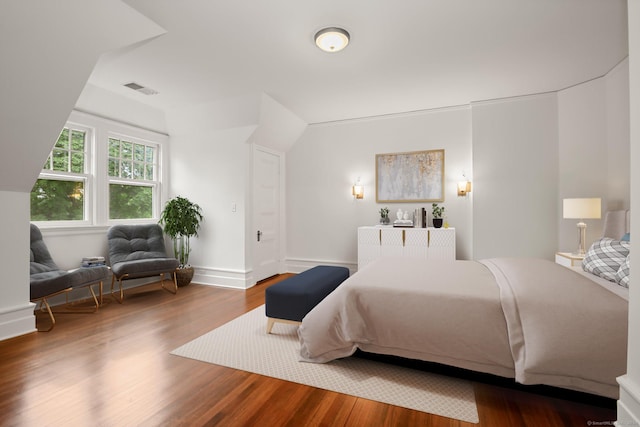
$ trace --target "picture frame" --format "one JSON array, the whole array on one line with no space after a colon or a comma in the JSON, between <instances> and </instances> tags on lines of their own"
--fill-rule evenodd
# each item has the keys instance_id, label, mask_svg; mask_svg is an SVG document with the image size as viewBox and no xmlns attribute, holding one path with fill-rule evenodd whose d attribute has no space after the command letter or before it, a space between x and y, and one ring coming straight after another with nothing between
<instances>
[{"instance_id":1,"label":"picture frame","mask_svg":"<svg viewBox=\"0 0 640 427\"><path fill-rule=\"evenodd\" d=\"M376 154L376 202L381 203L412 202L444 202L444 187L445 153L444 149L420 151L395 153Z\"/></svg>"}]
</instances>

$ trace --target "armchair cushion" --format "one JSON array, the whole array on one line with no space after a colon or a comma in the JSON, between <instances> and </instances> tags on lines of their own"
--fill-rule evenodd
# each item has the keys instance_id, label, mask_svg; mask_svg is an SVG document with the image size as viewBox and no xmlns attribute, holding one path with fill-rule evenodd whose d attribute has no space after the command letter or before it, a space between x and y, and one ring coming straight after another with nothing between
<instances>
[{"instance_id":1,"label":"armchair cushion","mask_svg":"<svg viewBox=\"0 0 640 427\"><path fill-rule=\"evenodd\" d=\"M110 228L107 236L109 244L109 258L113 273L117 277L127 274L129 278L150 276L175 270L180 265L175 257L168 257L165 250L165 245L163 232L160 226L156 224L145 224L143 225L116 225Z\"/></svg>"}]
</instances>

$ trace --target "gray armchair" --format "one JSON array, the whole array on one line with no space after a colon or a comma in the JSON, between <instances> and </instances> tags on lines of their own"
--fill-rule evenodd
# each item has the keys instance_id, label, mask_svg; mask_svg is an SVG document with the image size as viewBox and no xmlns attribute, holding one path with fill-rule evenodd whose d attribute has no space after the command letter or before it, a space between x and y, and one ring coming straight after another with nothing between
<instances>
[{"instance_id":1,"label":"gray armchair","mask_svg":"<svg viewBox=\"0 0 640 427\"><path fill-rule=\"evenodd\" d=\"M100 302L102 298L103 280L107 277L109 270L107 266L100 266L76 269L69 271L60 269L53 260L44 242L41 232L37 226L31 223L30 230L30 301L38 303L39 308L47 311L51 320L51 327L42 331L50 331L56 324L55 318L47 299L56 295L67 293L77 288L88 287L91 293L96 308L92 311L97 311L100 304L91 285L98 284L100 292Z\"/></svg>"},{"instance_id":2,"label":"gray armchair","mask_svg":"<svg viewBox=\"0 0 640 427\"><path fill-rule=\"evenodd\" d=\"M122 282L126 280L160 275L162 288L172 293L177 293L177 285L175 273L180 263L175 257L170 257L166 254L163 231L158 224L144 224L140 225L115 225L110 228L107 235L109 250L109 259L112 271L111 293L120 304L124 298ZM172 276L173 290L165 287L164 278L167 273ZM116 280L119 286L119 298L114 293L114 286Z\"/></svg>"}]
</instances>

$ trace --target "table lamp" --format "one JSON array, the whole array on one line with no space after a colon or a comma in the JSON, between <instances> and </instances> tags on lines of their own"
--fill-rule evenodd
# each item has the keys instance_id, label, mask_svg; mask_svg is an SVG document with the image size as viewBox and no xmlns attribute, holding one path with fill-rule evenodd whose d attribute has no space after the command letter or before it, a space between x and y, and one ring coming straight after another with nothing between
<instances>
[{"instance_id":1,"label":"table lamp","mask_svg":"<svg viewBox=\"0 0 640 427\"><path fill-rule=\"evenodd\" d=\"M578 250L573 254L584 257L585 253L586 227L587 227L583 220L586 219L597 219L601 218L601 198L569 198L567 199L563 199L563 218L568 219L580 219L577 224L579 237L579 245Z\"/></svg>"}]
</instances>

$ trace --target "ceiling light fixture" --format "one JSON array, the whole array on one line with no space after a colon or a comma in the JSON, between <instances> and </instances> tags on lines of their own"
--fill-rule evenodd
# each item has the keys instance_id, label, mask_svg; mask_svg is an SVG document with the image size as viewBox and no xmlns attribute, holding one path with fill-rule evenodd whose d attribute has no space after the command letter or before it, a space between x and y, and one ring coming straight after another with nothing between
<instances>
[{"instance_id":1,"label":"ceiling light fixture","mask_svg":"<svg viewBox=\"0 0 640 427\"><path fill-rule=\"evenodd\" d=\"M317 46L323 51L332 53L337 52L343 49L348 45L350 38L349 34L345 29L334 27L328 27L317 32L314 38Z\"/></svg>"}]
</instances>

